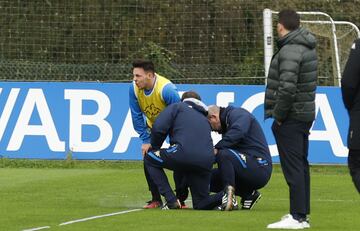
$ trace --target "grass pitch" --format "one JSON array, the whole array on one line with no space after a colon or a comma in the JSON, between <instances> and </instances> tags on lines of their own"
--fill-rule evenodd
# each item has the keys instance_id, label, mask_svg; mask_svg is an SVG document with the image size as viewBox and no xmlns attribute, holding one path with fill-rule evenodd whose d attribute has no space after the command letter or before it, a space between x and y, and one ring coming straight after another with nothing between
<instances>
[{"instance_id":1,"label":"grass pitch","mask_svg":"<svg viewBox=\"0 0 360 231\"><path fill-rule=\"evenodd\" d=\"M0 230L22 230L39 228L44 227L40 230L158 230L194 230L198 231L221 230L266 230L266 225L280 219L282 215L288 213L289 204L288 197L288 189L279 166L275 166L271 181L261 192L263 197L252 211L234 211L230 212L212 211L195 211L191 209L171 211L151 210L143 210L78 222L60 226L63 223L96 216L141 208L150 197L146 185L141 162L132 163L120 162L115 163L97 162L57 162L32 162L4 161L0 162ZM311 166L311 230L337 231L342 230L359 230L360 196L355 190L350 179L346 166Z\"/></svg>"}]
</instances>

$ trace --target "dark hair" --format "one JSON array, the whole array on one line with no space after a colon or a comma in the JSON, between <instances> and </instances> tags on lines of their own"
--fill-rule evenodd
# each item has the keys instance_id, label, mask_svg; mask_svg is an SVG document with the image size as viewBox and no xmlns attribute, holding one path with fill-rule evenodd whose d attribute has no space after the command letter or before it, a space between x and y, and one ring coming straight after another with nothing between
<instances>
[{"instance_id":1,"label":"dark hair","mask_svg":"<svg viewBox=\"0 0 360 231\"><path fill-rule=\"evenodd\" d=\"M184 92L181 98L181 102L182 101L185 99L189 98L193 98L197 99L201 101L201 97L200 96L197 92L193 91L186 91L188 92Z\"/></svg>"},{"instance_id":2,"label":"dark hair","mask_svg":"<svg viewBox=\"0 0 360 231\"><path fill-rule=\"evenodd\" d=\"M298 29L300 25L300 18L299 14L295 13L297 12L291 9L286 9L279 12L279 23L283 25L287 30L292 31Z\"/></svg>"},{"instance_id":3,"label":"dark hair","mask_svg":"<svg viewBox=\"0 0 360 231\"><path fill-rule=\"evenodd\" d=\"M132 62L133 69L136 68L140 68L145 69L143 70L147 72L150 71L154 73L155 73L155 70L153 62L149 60L138 59L138 60L133 61L133 64Z\"/></svg>"}]
</instances>

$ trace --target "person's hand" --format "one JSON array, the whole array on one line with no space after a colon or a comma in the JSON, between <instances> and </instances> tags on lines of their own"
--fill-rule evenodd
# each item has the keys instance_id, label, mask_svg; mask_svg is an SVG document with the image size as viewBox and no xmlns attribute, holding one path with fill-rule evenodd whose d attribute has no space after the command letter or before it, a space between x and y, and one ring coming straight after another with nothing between
<instances>
[{"instance_id":1,"label":"person's hand","mask_svg":"<svg viewBox=\"0 0 360 231\"><path fill-rule=\"evenodd\" d=\"M142 155L143 157L147 154L149 149L151 148L151 144L147 143L143 143L145 144L142 144L141 149Z\"/></svg>"},{"instance_id":2,"label":"person's hand","mask_svg":"<svg viewBox=\"0 0 360 231\"><path fill-rule=\"evenodd\" d=\"M218 149L214 148L214 155L217 155L218 153Z\"/></svg>"},{"instance_id":3,"label":"person's hand","mask_svg":"<svg viewBox=\"0 0 360 231\"><path fill-rule=\"evenodd\" d=\"M276 122L280 127L282 124L282 122L276 120Z\"/></svg>"}]
</instances>

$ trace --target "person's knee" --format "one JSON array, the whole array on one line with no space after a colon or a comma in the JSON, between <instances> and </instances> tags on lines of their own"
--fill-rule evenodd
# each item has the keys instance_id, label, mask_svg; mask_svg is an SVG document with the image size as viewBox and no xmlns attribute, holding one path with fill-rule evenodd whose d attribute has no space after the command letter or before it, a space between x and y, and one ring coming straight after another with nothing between
<instances>
[{"instance_id":1,"label":"person's knee","mask_svg":"<svg viewBox=\"0 0 360 231\"><path fill-rule=\"evenodd\" d=\"M148 156L150 155L145 155L143 160L144 162L145 169L146 168L150 167L148 166L156 167L156 164L152 157Z\"/></svg>"}]
</instances>

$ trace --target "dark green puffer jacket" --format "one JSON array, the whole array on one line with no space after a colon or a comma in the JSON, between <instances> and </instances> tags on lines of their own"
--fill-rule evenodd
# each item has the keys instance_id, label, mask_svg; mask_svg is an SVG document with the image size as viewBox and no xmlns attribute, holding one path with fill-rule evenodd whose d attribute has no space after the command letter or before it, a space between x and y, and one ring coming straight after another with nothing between
<instances>
[{"instance_id":1,"label":"dark green puffer jacket","mask_svg":"<svg viewBox=\"0 0 360 231\"><path fill-rule=\"evenodd\" d=\"M314 121L315 117L315 93L317 82L317 68L316 41L315 37L302 27L289 33L278 41L278 50L273 57L270 65L265 95L265 119L271 117L280 122L289 119L293 119L306 122Z\"/></svg>"}]
</instances>

